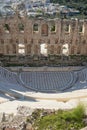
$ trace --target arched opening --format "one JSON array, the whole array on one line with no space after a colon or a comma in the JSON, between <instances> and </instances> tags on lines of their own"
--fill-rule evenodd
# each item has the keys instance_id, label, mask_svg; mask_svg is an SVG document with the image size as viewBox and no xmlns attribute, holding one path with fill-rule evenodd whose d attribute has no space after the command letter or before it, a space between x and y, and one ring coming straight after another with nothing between
<instances>
[{"instance_id":1,"label":"arched opening","mask_svg":"<svg viewBox=\"0 0 87 130\"><path fill-rule=\"evenodd\" d=\"M40 54L44 56L47 56L48 54L47 48L47 44L46 43L42 43L40 46Z\"/></svg>"},{"instance_id":2,"label":"arched opening","mask_svg":"<svg viewBox=\"0 0 87 130\"><path fill-rule=\"evenodd\" d=\"M68 44L64 44L62 47L62 54L66 56L70 55L69 54L69 45Z\"/></svg>"},{"instance_id":3,"label":"arched opening","mask_svg":"<svg viewBox=\"0 0 87 130\"><path fill-rule=\"evenodd\" d=\"M44 36L48 36L48 25L47 24L43 24L41 30L41 34Z\"/></svg>"},{"instance_id":4,"label":"arched opening","mask_svg":"<svg viewBox=\"0 0 87 130\"><path fill-rule=\"evenodd\" d=\"M70 33L70 25L68 23L64 25L64 31Z\"/></svg>"},{"instance_id":5,"label":"arched opening","mask_svg":"<svg viewBox=\"0 0 87 130\"><path fill-rule=\"evenodd\" d=\"M33 31L36 32L38 31L38 24L34 24L33 27Z\"/></svg>"},{"instance_id":6,"label":"arched opening","mask_svg":"<svg viewBox=\"0 0 87 130\"><path fill-rule=\"evenodd\" d=\"M78 30L79 28L79 33L84 33L84 25L83 24L79 24Z\"/></svg>"},{"instance_id":7,"label":"arched opening","mask_svg":"<svg viewBox=\"0 0 87 130\"><path fill-rule=\"evenodd\" d=\"M18 46L18 53L21 55L25 55L25 45L21 43L19 43Z\"/></svg>"},{"instance_id":8,"label":"arched opening","mask_svg":"<svg viewBox=\"0 0 87 130\"><path fill-rule=\"evenodd\" d=\"M55 24L52 24L50 27L50 29L51 33L57 32L56 31L56 29Z\"/></svg>"},{"instance_id":9,"label":"arched opening","mask_svg":"<svg viewBox=\"0 0 87 130\"><path fill-rule=\"evenodd\" d=\"M5 24L4 27L5 32L8 33L10 32L10 28L8 24Z\"/></svg>"},{"instance_id":10,"label":"arched opening","mask_svg":"<svg viewBox=\"0 0 87 130\"><path fill-rule=\"evenodd\" d=\"M23 33L24 31L24 25L21 23L18 24L19 31Z\"/></svg>"}]
</instances>

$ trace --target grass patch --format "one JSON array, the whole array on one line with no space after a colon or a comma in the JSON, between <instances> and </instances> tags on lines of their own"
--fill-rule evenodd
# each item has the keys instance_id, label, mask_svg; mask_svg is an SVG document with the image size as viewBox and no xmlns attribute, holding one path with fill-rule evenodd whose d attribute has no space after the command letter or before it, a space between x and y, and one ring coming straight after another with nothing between
<instances>
[{"instance_id":1,"label":"grass patch","mask_svg":"<svg viewBox=\"0 0 87 130\"><path fill-rule=\"evenodd\" d=\"M34 127L38 128L36 129L39 130L78 130L84 127L85 125L83 121L83 119L85 116L85 111L84 106L80 104L81 105L76 106L78 107L72 110L68 111L66 111L58 110L57 112L46 115L47 116L37 117L39 118L35 120Z\"/></svg>"}]
</instances>

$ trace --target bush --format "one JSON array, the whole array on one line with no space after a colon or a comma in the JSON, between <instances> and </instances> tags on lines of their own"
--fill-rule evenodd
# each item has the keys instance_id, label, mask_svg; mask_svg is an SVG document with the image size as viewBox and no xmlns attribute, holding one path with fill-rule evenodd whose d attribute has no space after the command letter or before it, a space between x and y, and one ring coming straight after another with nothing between
<instances>
[{"instance_id":1,"label":"bush","mask_svg":"<svg viewBox=\"0 0 87 130\"><path fill-rule=\"evenodd\" d=\"M79 121L78 122L82 121L82 120L85 115L85 110L83 105L79 104L76 108L71 111L67 112L69 111L65 112L63 112L62 117L64 119L67 121L73 121L71 120L75 121Z\"/></svg>"},{"instance_id":2,"label":"bush","mask_svg":"<svg viewBox=\"0 0 87 130\"><path fill-rule=\"evenodd\" d=\"M81 105L78 105L75 109L68 111L64 111L60 110L58 111L54 114L48 115L41 118L39 118L35 121L34 126L37 127L37 130L51 130L49 129L56 130L78 130L84 127L86 125L83 123L83 119L85 115L85 111L84 106L80 104Z\"/></svg>"}]
</instances>

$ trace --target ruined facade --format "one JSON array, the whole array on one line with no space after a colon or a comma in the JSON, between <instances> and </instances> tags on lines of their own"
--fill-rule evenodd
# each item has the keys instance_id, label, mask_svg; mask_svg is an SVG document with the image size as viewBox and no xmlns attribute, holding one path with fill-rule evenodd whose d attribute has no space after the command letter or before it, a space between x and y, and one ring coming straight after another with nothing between
<instances>
[{"instance_id":1,"label":"ruined facade","mask_svg":"<svg viewBox=\"0 0 87 130\"><path fill-rule=\"evenodd\" d=\"M16 15L13 17L0 18L0 54L5 55L14 55L18 56L21 55L28 56L26 55L33 56L37 56L46 55L44 56L53 55L87 55L87 21L85 20L78 20L60 19L34 19L36 18L30 19L26 16L21 18Z\"/></svg>"}]
</instances>

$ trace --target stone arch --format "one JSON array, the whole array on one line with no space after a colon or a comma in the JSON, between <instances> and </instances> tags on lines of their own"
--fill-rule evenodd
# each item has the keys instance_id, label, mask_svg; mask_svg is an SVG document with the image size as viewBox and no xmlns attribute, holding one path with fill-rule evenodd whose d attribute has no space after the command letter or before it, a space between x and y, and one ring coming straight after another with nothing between
<instances>
[{"instance_id":1,"label":"stone arch","mask_svg":"<svg viewBox=\"0 0 87 130\"><path fill-rule=\"evenodd\" d=\"M69 47L68 43L66 43L62 45L62 54L66 56L70 55L69 54Z\"/></svg>"},{"instance_id":2,"label":"stone arch","mask_svg":"<svg viewBox=\"0 0 87 130\"><path fill-rule=\"evenodd\" d=\"M23 43L19 43L18 46L18 53L21 55L25 55L25 44Z\"/></svg>"},{"instance_id":3,"label":"stone arch","mask_svg":"<svg viewBox=\"0 0 87 130\"><path fill-rule=\"evenodd\" d=\"M50 31L51 33L56 32L56 27L55 23L51 23L50 27Z\"/></svg>"},{"instance_id":4,"label":"stone arch","mask_svg":"<svg viewBox=\"0 0 87 130\"><path fill-rule=\"evenodd\" d=\"M18 26L19 32L24 32L24 24L23 23L19 23Z\"/></svg>"},{"instance_id":5,"label":"stone arch","mask_svg":"<svg viewBox=\"0 0 87 130\"><path fill-rule=\"evenodd\" d=\"M47 24L43 24L41 27L41 35L48 36L48 25Z\"/></svg>"},{"instance_id":6,"label":"stone arch","mask_svg":"<svg viewBox=\"0 0 87 130\"><path fill-rule=\"evenodd\" d=\"M40 53L41 55L46 56L48 55L48 51L47 47L48 47L47 43L44 42L40 44Z\"/></svg>"},{"instance_id":7,"label":"stone arch","mask_svg":"<svg viewBox=\"0 0 87 130\"><path fill-rule=\"evenodd\" d=\"M40 39L38 40L39 50L40 55L45 56L49 55L48 54L48 40Z\"/></svg>"},{"instance_id":8,"label":"stone arch","mask_svg":"<svg viewBox=\"0 0 87 130\"><path fill-rule=\"evenodd\" d=\"M33 26L33 31L36 32L38 31L38 24L36 22Z\"/></svg>"},{"instance_id":9,"label":"stone arch","mask_svg":"<svg viewBox=\"0 0 87 130\"><path fill-rule=\"evenodd\" d=\"M70 25L71 24L67 23L64 25L64 31L69 33L70 31Z\"/></svg>"},{"instance_id":10,"label":"stone arch","mask_svg":"<svg viewBox=\"0 0 87 130\"><path fill-rule=\"evenodd\" d=\"M4 24L4 29L6 33L9 33L10 32L10 28L9 24L5 23L7 24Z\"/></svg>"},{"instance_id":11,"label":"stone arch","mask_svg":"<svg viewBox=\"0 0 87 130\"><path fill-rule=\"evenodd\" d=\"M83 23L79 23L78 28L79 33L84 33L84 27Z\"/></svg>"}]
</instances>

